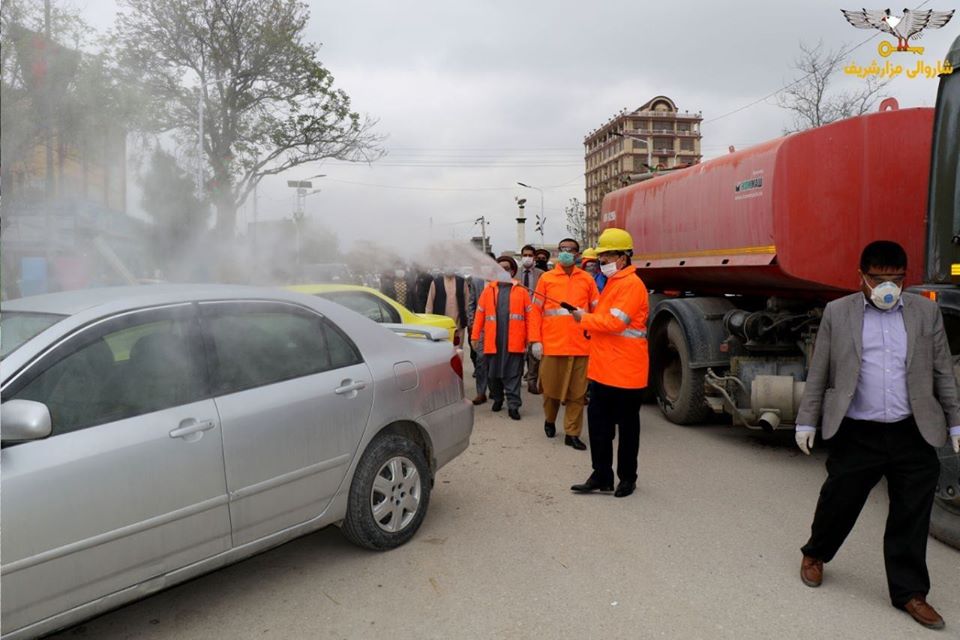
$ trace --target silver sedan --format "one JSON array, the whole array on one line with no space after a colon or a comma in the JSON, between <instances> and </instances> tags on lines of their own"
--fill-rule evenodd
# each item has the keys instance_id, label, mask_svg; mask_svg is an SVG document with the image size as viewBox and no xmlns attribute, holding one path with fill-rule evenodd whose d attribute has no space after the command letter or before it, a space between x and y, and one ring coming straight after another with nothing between
<instances>
[{"instance_id":1,"label":"silver sedan","mask_svg":"<svg viewBox=\"0 0 960 640\"><path fill-rule=\"evenodd\" d=\"M67 292L4 302L0 343L3 549L2 560L2 638L33 638L331 524L339 524L349 540L371 549L390 549L411 539L425 516L436 471L467 448L473 425L473 406L464 400L461 361L443 331L404 326L402 336L330 301L290 292L229 286L161 286Z\"/></svg>"}]
</instances>

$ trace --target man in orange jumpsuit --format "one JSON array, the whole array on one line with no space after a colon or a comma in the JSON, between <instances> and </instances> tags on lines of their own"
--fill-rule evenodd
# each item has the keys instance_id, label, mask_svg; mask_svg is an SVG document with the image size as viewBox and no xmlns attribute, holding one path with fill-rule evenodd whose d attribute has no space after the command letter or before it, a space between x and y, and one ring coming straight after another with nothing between
<instances>
[{"instance_id":1,"label":"man in orange jumpsuit","mask_svg":"<svg viewBox=\"0 0 960 640\"><path fill-rule=\"evenodd\" d=\"M517 273L517 262L509 256L502 256L496 260L507 275L503 280L492 282L484 288L477 305L471 336L472 347L483 350L489 387L493 401L492 411L501 411L506 396L509 416L515 420L520 420L519 409L522 403L520 392L520 383L527 346L528 320L532 311L532 304L528 292L513 279Z\"/></svg>"},{"instance_id":2,"label":"man in orange jumpsuit","mask_svg":"<svg viewBox=\"0 0 960 640\"><path fill-rule=\"evenodd\" d=\"M586 446L579 437L582 431L584 402L587 388L587 365L589 345L582 328L574 320L570 312L559 304L565 302L579 308L594 309L598 303L599 293L592 277L574 264L579 250L579 243L570 237L560 241L556 268L541 276L536 289L530 327L531 352L536 359L542 359L539 374L544 397L545 431L547 437L554 437L556 430L555 422L561 405L565 405L564 426L564 444L578 450L586 450Z\"/></svg>"},{"instance_id":3,"label":"man in orange jumpsuit","mask_svg":"<svg viewBox=\"0 0 960 640\"><path fill-rule=\"evenodd\" d=\"M647 386L649 365L646 332L648 312L648 296L646 287L629 261L634 247L630 234L622 229L608 228L600 236L597 248L598 260L607 281L595 310L589 314L580 308L572 312L573 318L590 334L590 352L587 376L593 383L588 411L589 435L593 472L585 482L570 487L577 492L609 491L613 489L613 442L615 431L619 428L617 467L618 484L614 496L621 497L629 496L636 488L640 425L639 416L643 389Z\"/></svg>"}]
</instances>

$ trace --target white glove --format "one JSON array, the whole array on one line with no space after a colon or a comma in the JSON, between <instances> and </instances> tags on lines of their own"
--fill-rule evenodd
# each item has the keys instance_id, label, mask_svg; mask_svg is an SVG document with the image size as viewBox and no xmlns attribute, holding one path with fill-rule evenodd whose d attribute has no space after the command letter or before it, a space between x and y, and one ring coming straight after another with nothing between
<instances>
[{"instance_id":1,"label":"white glove","mask_svg":"<svg viewBox=\"0 0 960 640\"><path fill-rule=\"evenodd\" d=\"M951 436L952 444L953 449L955 453L960 454L960 434Z\"/></svg>"},{"instance_id":2,"label":"white glove","mask_svg":"<svg viewBox=\"0 0 960 640\"><path fill-rule=\"evenodd\" d=\"M576 322L580 322L585 313L583 309L577 308L576 310L571 312L571 314Z\"/></svg>"},{"instance_id":3,"label":"white glove","mask_svg":"<svg viewBox=\"0 0 960 640\"><path fill-rule=\"evenodd\" d=\"M538 342L531 343L531 353L534 358L538 361L542 359L543 355L543 347L542 343Z\"/></svg>"},{"instance_id":4,"label":"white glove","mask_svg":"<svg viewBox=\"0 0 960 640\"><path fill-rule=\"evenodd\" d=\"M810 449L813 449L816 433L816 431L797 431L795 434L795 439L798 446L806 455L810 455Z\"/></svg>"}]
</instances>

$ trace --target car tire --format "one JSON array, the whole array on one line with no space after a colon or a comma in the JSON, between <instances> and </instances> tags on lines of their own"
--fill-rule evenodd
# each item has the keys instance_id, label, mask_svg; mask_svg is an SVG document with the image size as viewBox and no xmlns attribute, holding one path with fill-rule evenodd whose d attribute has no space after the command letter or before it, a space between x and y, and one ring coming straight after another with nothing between
<instances>
[{"instance_id":1,"label":"car tire","mask_svg":"<svg viewBox=\"0 0 960 640\"><path fill-rule=\"evenodd\" d=\"M404 544L417 532L426 514L432 483L430 469L422 449L410 439L398 434L385 434L376 438L363 454L355 472L349 493L347 510L342 529L347 538L358 546L374 550L388 550Z\"/></svg>"}]
</instances>

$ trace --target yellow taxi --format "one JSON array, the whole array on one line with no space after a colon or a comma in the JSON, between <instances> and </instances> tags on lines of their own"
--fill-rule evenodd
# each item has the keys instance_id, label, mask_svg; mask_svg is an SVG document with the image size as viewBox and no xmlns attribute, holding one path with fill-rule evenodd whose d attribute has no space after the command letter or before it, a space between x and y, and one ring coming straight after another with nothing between
<instances>
[{"instance_id":1,"label":"yellow taxi","mask_svg":"<svg viewBox=\"0 0 960 640\"><path fill-rule=\"evenodd\" d=\"M429 326L446 329L450 340L454 339L456 326L453 319L444 315L415 313L379 291L372 288L356 285L324 284L302 284L285 287L289 290L324 298L335 302L379 323L397 323Z\"/></svg>"}]
</instances>

